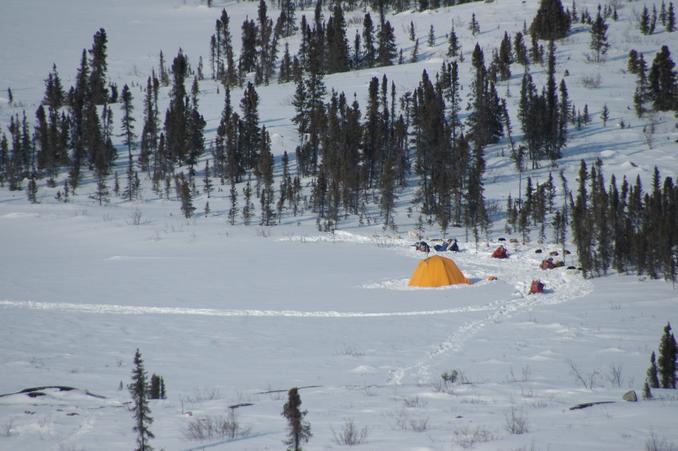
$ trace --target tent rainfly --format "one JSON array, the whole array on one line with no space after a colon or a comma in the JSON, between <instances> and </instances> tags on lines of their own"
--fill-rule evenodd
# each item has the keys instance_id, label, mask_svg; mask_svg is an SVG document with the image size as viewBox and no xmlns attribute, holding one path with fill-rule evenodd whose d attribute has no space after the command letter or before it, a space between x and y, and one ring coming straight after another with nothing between
<instances>
[{"instance_id":1,"label":"tent rainfly","mask_svg":"<svg viewBox=\"0 0 678 451\"><path fill-rule=\"evenodd\" d=\"M420 261L411 278L408 285L414 287L437 287L458 284L470 284L470 282L459 269L453 260L436 255Z\"/></svg>"}]
</instances>

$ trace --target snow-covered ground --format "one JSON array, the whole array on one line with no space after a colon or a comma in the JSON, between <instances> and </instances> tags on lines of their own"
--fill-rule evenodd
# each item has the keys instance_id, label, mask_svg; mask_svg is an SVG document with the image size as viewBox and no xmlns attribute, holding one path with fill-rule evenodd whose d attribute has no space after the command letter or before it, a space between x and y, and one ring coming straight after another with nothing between
<instances>
[{"instance_id":1,"label":"snow-covered ground","mask_svg":"<svg viewBox=\"0 0 678 451\"><path fill-rule=\"evenodd\" d=\"M143 200L99 206L86 195L92 187L86 184L68 205L55 201L55 190L40 185L38 205L28 204L25 193L0 189L0 393L0 441L1 450L130 450L135 439L127 389L135 350L141 349L148 372L164 376L168 399L151 402L155 449L176 450L198 449L249 450L282 449L287 427L281 413L288 388L298 386L313 434L305 449L342 448L335 439L350 418L367 432L363 450L445 450L469 447L481 450L640 450L653 438L667 449L678 447L675 423L678 391L654 390L655 399L631 404L620 399L628 389L641 390L650 358L668 321L678 325L678 296L670 283L620 274L587 281L573 270L540 271L537 249L558 250L548 244L509 244L509 260L489 258L503 231L501 222L477 250L461 229L451 229L464 248L452 257L473 284L436 289L411 289L406 284L419 259L406 232L414 227L416 216L406 216L410 193L400 196L396 218L400 234L348 220L334 235L317 233L314 215L284 219L282 225L269 228L226 225L227 189L217 190L209 200L212 214L185 221L175 201L157 200L146 184ZM10 116L25 109L30 119L43 95L43 82L55 61L66 86L71 85L82 48L89 48L94 31L105 27L109 41L109 74L112 82L144 84L162 49L169 61L181 46L195 64L200 54L207 61L209 42L221 6L227 7L236 46L243 18L256 16L256 2L228 3L212 9L192 1L120 0L115 2L4 0L0 9L0 123L5 131ZM646 2L619 3L620 22L610 22L611 49L605 64L587 64L589 34L581 24L558 46L559 78L565 74L572 101L581 108L588 103L594 124L573 133L560 165L573 186L580 159L602 158L606 174L648 177L657 164L664 175L676 175L678 167L675 121L670 114L655 115L656 131L650 147L643 129L652 118L635 118L631 96L636 77L624 72L629 49L644 51L649 64L662 43L678 54L678 33L640 36L634 18ZM370 78L384 74L396 83L399 95L415 87L424 69L434 74L443 62L452 19L467 57L461 71L464 82L470 79L470 52L474 44L467 26L474 11L481 25L479 40L488 57L505 31L516 32L535 14L536 1L498 0L421 13L409 12L390 17L407 58L411 50L406 27L414 20L420 40L420 63L327 76L326 85L364 100ZM259 86L261 119L273 136L275 155L293 151L298 139L291 120L293 85ZM507 193L517 195L518 177L502 153L503 144L488 149L487 197L503 207ZM227 416L230 406L237 405L237 419L248 435L235 440L189 440L186 430L202 416ZM213 135L224 101L214 82L204 81L200 106ZM509 103L517 104L522 71L514 64ZM16 393L29 387L66 386L75 390L44 389L38 398ZM546 283L545 295L527 296L529 283L537 277ZM433 49L423 44L431 23L439 36ZM445 386L440 375L457 369L461 381ZM612 117L605 128L598 117L604 103ZM579 410L568 410L579 403L615 401ZM583 80L601 76L600 88L586 88ZM595 1L579 1L576 8L595 12ZM524 434L512 434L507 426L525 422ZM543 81L543 67L531 67L539 87ZM16 105L7 105L6 87L12 87ZM549 167L529 172L543 182ZM138 103L144 96L137 85L134 96ZM431 226L427 240L441 235ZM194 202L199 211L207 198ZM621 119L632 127L619 129Z\"/></svg>"},{"instance_id":2,"label":"snow-covered ground","mask_svg":"<svg viewBox=\"0 0 678 451\"><path fill-rule=\"evenodd\" d=\"M1 397L0 449L128 449L133 441L127 391L118 388L129 383L134 350L142 350L148 372L164 376L169 399L151 402L155 448L186 449L218 441L196 442L184 437L189 424L200 415L225 415L231 404L252 403L238 409L240 424L250 430L249 438L220 445L214 449L280 449L286 431L281 409L289 386L311 386L300 391L314 435L307 449L336 448L331 430L340 431L347 417L369 430L363 449L451 449L478 429L489 441L476 449L641 449L652 433L675 442L678 438L672 424L678 396L672 391L655 390L656 400L631 403L620 401L625 390L641 388L650 353L657 346L664 322L676 315L676 295L670 284L625 275L587 281L568 269L540 271L534 248L512 245L509 260L492 260L485 245L477 252L466 247L453 257L473 284L439 289L409 289L406 283L420 257L407 240L378 237L356 230L329 236L304 228L273 228L264 237L258 228L229 228L218 217L189 224L176 217L149 218L144 225L131 225L115 208L89 209L21 205L0 203L0 224L3 255L1 314L2 393L11 393L30 387L61 385L79 389L30 399L26 394ZM512 407L528 424L528 433L514 436L504 426ZM467 383L443 387L440 375L457 369ZM547 294L527 296L527 285L534 277L545 281ZM616 401L582 410L567 410L578 403ZM594 387L589 390L577 378L574 368ZM84 390L106 398L83 395Z\"/></svg>"}]
</instances>

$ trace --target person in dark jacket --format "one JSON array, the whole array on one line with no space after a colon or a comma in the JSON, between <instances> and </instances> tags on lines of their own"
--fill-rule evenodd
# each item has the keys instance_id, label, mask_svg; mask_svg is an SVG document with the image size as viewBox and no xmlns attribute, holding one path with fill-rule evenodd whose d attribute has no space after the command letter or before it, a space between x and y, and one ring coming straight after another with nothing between
<instances>
[{"instance_id":1,"label":"person in dark jacket","mask_svg":"<svg viewBox=\"0 0 678 451\"><path fill-rule=\"evenodd\" d=\"M425 241L421 241L415 244L415 246L417 251L424 252L428 254L430 251L430 247Z\"/></svg>"}]
</instances>

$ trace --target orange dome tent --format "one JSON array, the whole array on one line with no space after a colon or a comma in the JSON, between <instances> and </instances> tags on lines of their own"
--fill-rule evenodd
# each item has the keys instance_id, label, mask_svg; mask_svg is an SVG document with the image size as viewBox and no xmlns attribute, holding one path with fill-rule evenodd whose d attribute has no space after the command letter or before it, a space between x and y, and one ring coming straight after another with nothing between
<instances>
[{"instance_id":1,"label":"orange dome tent","mask_svg":"<svg viewBox=\"0 0 678 451\"><path fill-rule=\"evenodd\" d=\"M470 282L463 274L451 259L439 256L434 256L420 261L411 278L408 285L416 287L437 287L455 284L470 284Z\"/></svg>"}]
</instances>

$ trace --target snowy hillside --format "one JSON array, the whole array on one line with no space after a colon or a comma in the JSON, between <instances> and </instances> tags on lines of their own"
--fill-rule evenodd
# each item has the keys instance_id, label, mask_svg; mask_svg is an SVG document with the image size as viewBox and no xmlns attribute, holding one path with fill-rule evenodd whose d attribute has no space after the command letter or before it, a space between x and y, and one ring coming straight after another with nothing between
<instances>
[{"instance_id":1,"label":"snowy hillside","mask_svg":"<svg viewBox=\"0 0 678 451\"><path fill-rule=\"evenodd\" d=\"M610 49L602 62L592 63L589 25L574 23L568 36L556 42L556 81L566 80L570 101L582 112L586 104L592 123L571 130L556 168L547 162L518 176L506 136L486 147L485 195L494 221L477 245L468 230L454 226L444 233L460 240L461 253L443 253L453 259L472 284L435 288L409 288L408 279L424 255L413 248L417 227L429 244L438 244L444 234L436 223L417 225L415 175L397 195L392 226L385 228L375 199L362 215L344 215L333 233L319 232L316 212L286 213L275 226L259 226L259 201L251 226L239 217L229 225L230 184L211 176L214 192L194 194L195 215L185 219L178 196L157 194L150 177L142 172L138 199L128 201L111 192L107 203L96 200L96 173L86 167L76 194L63 202L64 170L51 188L45 178L38 180L35 204L28 200L27 178L21 190L0 189L0 450L126 450L135 446L129 391L135 350L141 350L147 372L164 377L167 399L150 401L154 450L285 450L288 427L282 413L289 389L297 386L313 435L303 449L342 449L351 424L361 450L678 450L678 390L652 389L653 399L641 398L646 372L667 323L678 324L678 294L670 282L615 272L592 280L581 276L572 242L565 256L549 228L542 243L534 230L528 242L505 230L507 196L518 197L528 175L538 184L562 172L574 190L580 161L602 160L605 177L640 179L649 188L655 165L663 176L678 176L678 132L673 111L635 114L633 97L637 76L627 71L629 50L641 52L649 66L662 45L678 56L678 32L668 33L660 23L653 34L642 35L637 24L643 8L661 5L641 0L613 2L619 19L608 20ZM158 67L161 50L169 64L181 48L195 69L201 57L208 67L211 36L223 8L229 13L234 51L240 53L242 21L257 17L257 2L214 1L211 8L199 0L92 1L3 0L0 12L0 133L10 137L9 122L25 113L31 125L45 93L45 80L55 63L65 89L75 85L82 49L90 49L93 34L103 27L108 37L108 83L132 88L137 131L142 129L146 80ZM465 108L473 80L472 51L478 41L488 63L505 33L520 33L537 12L537 1L495 0L429 10L386 13L405 63L325 75L326 92L342 92L365 108L372 77L393 81L398 97L417 88L425 69L433 80L448 56L448 34L453 24L462 48L459 71ZM293 158L300 139L293 121L295 82L278 84L258 85L260 122L270 133L275 190L282 180L284 152ZM224 88L206 68L198 96L208 150L214 143L224 107ZM514 62L509 80L497 82L497 92L506 102L516 141L523 139L518 116L523 67ZM124 180L127 164L119 103L113 104L112 140L119 154L112 167ZM345 11L349 44L361 26L366 10ZM547 80L546 65L532 64L529 69L539 92ZM538 266L549 251L566 266L544 272ZM227 422L240 429L210 435L199 427ZM161 119L171 100L170 87L162 86L157 100ZM198 161L196 183L202 189L204 164L214 157L207 151ZM415 43L408 38L411 23L419 40L417 62L409 62ZM489 257L499 243L509 247L506 261ZM597 2L580 0L575 8L595 15ZM535 278L545 283L544 294L527 295ZM295 54L301 45L298 34L283 40ZM302 177L303 196L309 197L315 177ZM244 88L231 89L232 104L238 109ZM481 29L475 37L468 26L474 13ZM621 400L628 390L636 390L638 403ZM312 21L314 7L295 11ZM268 3L270 17L278 18L279 5ZM604 106L610 111L605 125L600 115ZM555 203L564 202L559 183ZM573 411L581 403L600 403ZM432 26L435 45L427 44ZM113 191L113 173L106 180Z\"/></svg>"}]
</instances>

